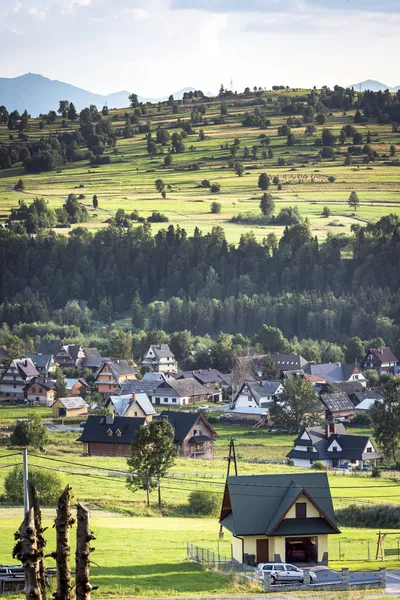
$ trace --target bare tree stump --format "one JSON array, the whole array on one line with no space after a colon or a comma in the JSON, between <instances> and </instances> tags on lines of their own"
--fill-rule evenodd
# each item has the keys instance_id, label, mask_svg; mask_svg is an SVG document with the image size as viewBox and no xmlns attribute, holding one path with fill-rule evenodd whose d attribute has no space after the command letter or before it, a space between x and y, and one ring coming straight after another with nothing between
<instances>
[{"instance_id":1,"label":"bare tree stump","mask_svg":"<svg viewBox=\"0 0 400 600\"><path fill-rule=\"evenodd\" d=\"M76 600L90 600L91 591L96 588L91 585L89 580L90 574L90 553L95 549L90 547L90 541L94 540L93 532L90 529L90 521L88 509L82 504L78 502L77 509L77 533L76 556Z\"/></svg>"},{"instance_id":2,"label":"bare tree stump","mask_svg":"<svg viewBox=\"0 0 400 600\"><path fill-rule=\"evenodd\" d=\"M69 533L70 528L74 522L71 511L71 489L68 485L61 495L58 501L57 514L55 521L55 525L57 536L56 551L55 555L57 571L57 591L53 594L56 600L72 600L72 587L70 561L70 537Z\"/></svg>"},{"instance_id":3,"label":"bare tree stump","mask_svg":"<svg viewBox=\"0 0 400 600\"><path fill-rule=\"evenodd\" d=\"M24 520L19 529L15 534L15 539L18 540L13 550L13 558L17 558L23 563L25 578L25 583L24 592L27 600L42 600L41 590L38 584L39 570L39 562L40 552L38 549L38 544L35 526L34 513L33 507L26 514Z\"/></svg>"},{"instance_id":4,"label":"bare tree stump","mask_svg":"<svg viewBox=\"0 0 400 600\"><path fill-rule=\"evenodd\" d=\"M46 541L43 536L44 530L42 526L42 519L39 501L39 495L35 487L28 481L29 505L33 510L34 514L34 520L36 532L38 552L39 556L38 563L38 583L43 600L46 600L46 572L44 556L44 549L46 545Z\"/></svg>"}]
</instances>

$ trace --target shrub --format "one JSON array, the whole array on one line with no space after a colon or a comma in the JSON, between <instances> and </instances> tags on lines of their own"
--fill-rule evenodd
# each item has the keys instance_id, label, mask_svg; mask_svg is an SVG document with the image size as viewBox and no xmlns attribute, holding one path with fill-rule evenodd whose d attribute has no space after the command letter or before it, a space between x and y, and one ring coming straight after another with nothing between
<instances>
[{"instance_id":1,"label":"shrub","mask_svg":"<svg viewBox=\"0 0 400 600\"><path fill-rule=\"evenodd\" d=\"M217 202L212 202L210 207L211 213L216 214L220 214L221 212L221 207L222 207L221 203Z\"/></svg>"},{"instance_id":2,"label":"shrub","mask_svg":"<svg viewBox=\"0 0 400 600\"><path fill-rule=\"evenodd\" d=\"M312 464L311 468L315 470L320 470L322 471L327 470L327 467L320 461L316 461Z\"/></svg>"},{"instance_id":3,"label":"shrub","mask_svg":"<svg viewBox=\"0 0 400 600\"><path fill-rule=\"evenodd\" d=\"M339 509L335 511L338 523L343 526L358 527L385 528L395 529L400 528L400 506L392 504L378 504L373 506L365 505L351 504L345 508Z\"/></svg>"},{"instance_id":4,"label":"shrub","mask_svg":"<svg viewBox=\"0 0 400 600\"><path fill-rule=\"evenodd\" d=\"M205 179L201 181L201 187L206 188L210 188L211 186L210 181Z\"/></svg>"},{"instance_id":5,"label":"shrub","mask_svg":"<svg viewBox=\"0 0 400 600\"><path fill-rule=\"evenodd\" d=\"M58 473L45 471L33 468L29 468L29 480L36 488L40 495L40 504L47 505L55 504L58 498L62 492L65 486L63 476ZM6 476L4 484L6 501L12 504L22 504L24 499L23 496L23 469L22 465L17 465Z\"/></svg>"},{"instance_id":6,"label":"shrub","mask_svg":"<svg viewBox=\"0 0 400 600\"><path fill-rule=\"evenodd\" d=\"M211 185L210 189L211 193L217 193L219 192L221 188L220 184L215 183Z\"/></svg>"},{"instance_id":7,"label":"shrub","mask_svg":"<svg viewBox=\"0 0 400 600\"><path fill-rule=\"evenodd\" d=\"M147 221L150 222L155 223L164 222L168 222L169 220L169 218L165 215L164 214L159 212L160 211L153 211L151 216L148 217Z\"/></svg>"},{"instance_id":8,"label":"shrub","mask_svg":"<svg viewBox=\"0 0 400 600\"><path fill-rule=\"evenodd\" d=\"M370 416L368 414L364 414L358 413L352 420L350 426L353 427L361 427L359 428L367 427L365 428L371 427L371 423L372 423Z\"/></svg>"},{"instance_id":9,"label":"shrub","mask_svg":"<svg viewBox=\"0 0 400 600\"><path fill-rule=\"evenodd\" d=\"M330 217L331 213L331 211L329 207L328 206L324 206L322 213L323 216L327 218Z\"/></svg>"},{"instance_id":10,"label":"shrub","mask_svg":"<svg viewBox=\"0 0 400 600\"><path fill-rule=\"evenodd\" d=\"M335 182L336 178L335 176L329 176L328 178L328 182L333 183Z\"/></svg>"},{"instance_id":11,"label":"shrub","mask_svg":"<svg viewBox=\"0 0 400 600\"><path fill-rule=\"evenodd\" d=\"M289 226L298 224L302 222L302 218L300 213L298 207L284 207L274 219L274 223L276 224Z\"/></svg>"},{"instance_id":12,"label":"shrub","mask_svg":"<svg viewBox=\"0 0 400 600\"><path fill-rule=\"evenodd\" d=\"M191 511L197 515L204 516L215 516L218 512L220 504L219 496L213 492L201 490L192 491L189 497L189 507Z\"/></svg>"},{"instance_id":13,"label":"shrub","mask_svg":"<svg viewBox=\"0 0 400 600\"><path fill-rule=\"evenodd\" d=\"M22 420L17 422L10 438L11 444L15 446L25 446L23 447L31 446L34 448L38 448L44 446L48 440L48 434L47 430L42 423L39 415L35 414L30 414L26 420Z\"/></svg>"},{"instance_id":14,"label":"shrub","mask_svg":"<svg viewBox=\"0 0 400 600\"><path fill-rule=\"evenodd\" d=\"M374 478L380 478L381 476L381 470L378 466L374 466L371 473L371 477Z\"/></svg>"}]
</instances>

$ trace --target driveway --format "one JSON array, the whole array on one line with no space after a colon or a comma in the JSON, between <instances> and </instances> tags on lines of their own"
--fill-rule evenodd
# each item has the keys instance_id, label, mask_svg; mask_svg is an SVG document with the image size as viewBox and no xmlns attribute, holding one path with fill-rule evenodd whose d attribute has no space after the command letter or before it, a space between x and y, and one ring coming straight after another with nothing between
<instances>
[{"instance_id":1,"label":"driveway","mask_svg":"<svg viewBox=\"0 0 400 600\"><path fill-rule=\"evenodd\" d=\"M400 595L400 569L398 570L393 570L387 571L386 581L387 581L386 591L389 593L393 594Z\"/></svg>"}]
</instances>

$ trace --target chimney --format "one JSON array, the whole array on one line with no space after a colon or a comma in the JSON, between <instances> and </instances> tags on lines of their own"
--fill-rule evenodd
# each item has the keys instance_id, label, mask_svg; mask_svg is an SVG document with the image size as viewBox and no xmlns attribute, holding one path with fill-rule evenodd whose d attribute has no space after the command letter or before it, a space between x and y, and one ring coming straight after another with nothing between
<instances>
[{"instance_id":1,"label":"chimney","mask_svg":"<svg viewBox=\"0 0 400 600\"><path fill-rule=\"evenodd\" d=\"M107 414L106 417L106 424L113 424L114 422L114 415L112 412L111 414Z\"/></svg>"},{"instance_id":2,"label":"chimney","mask_svg":"<svg viewBox=\"0 0 400 600\"><path fill-rule=\"evenodd\" d=\"M329 439L332 435L336 434L336 423L334 422L330 422L326 424L325 431L326 438Z\"/></svg>"},{"instance_id":3,"label":"chimney","mask_svg":"<svg viewBox=\"0 0 400 600\"><path fill-rule=\"evenodd\" d=\"M135 401L136 397L136 394L134 393L132 393L131 398L132 401Z\"/></svg>"}]
</instances>

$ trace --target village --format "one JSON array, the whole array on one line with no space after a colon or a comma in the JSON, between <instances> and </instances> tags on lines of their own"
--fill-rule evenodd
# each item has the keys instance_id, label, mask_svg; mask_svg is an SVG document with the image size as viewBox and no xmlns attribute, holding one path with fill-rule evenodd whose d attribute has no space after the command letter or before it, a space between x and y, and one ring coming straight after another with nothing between
<instances>
[{"instance_id":1,"label":"village","mask_svg":"<svg viewBox=\"0 0 400 600\"><path fill-rule=\"evenodd\" d=\"M172 428L176 453L181 459L212 462L218 445L220 424L232 430L222 503L219 509L220 538L231 536L229 564L247 585L251 582L264 585L264 591L270 591L273 585L337 585L340 590L359 586L381 587L386 585L384 569L368 575L361 573L348 578L348 569L339 574L330 570L329 538L340 535L331 498L329 474L374 476L380 471L383 455L371 436L350 433L355 423L364 423L373 407L385 403L384 388L372 384L366 375L373 371L384 380L400 375L399 361L389 347L369 348L361 364L330 363L318 364L305 360L301 355L273 353L237 357L231 372L223 373L215 368L182 372L168 344L151 344L139 363L102 356L97 349L64 344L60 339L42 343L38 352L10 360L0 381L0 413L5 406L24 407L29 415L45 406L52 412L46 426L75 433L81 456L130 460L133 443L140 431L157 422L167 421ZM233 438L238 427L249 434L265 431L272 435L282 430L292 443L280 468L278 464L273 474L246 471L245 475L238 474L238 463ZM203 568L221 568L221 557L204 559L204 549L188 545L188 557ZM293 418L296 394L305 395L297 421ZM3 361L7 359L7 347L1 349Z\"/></svg>"}]
</instances>

